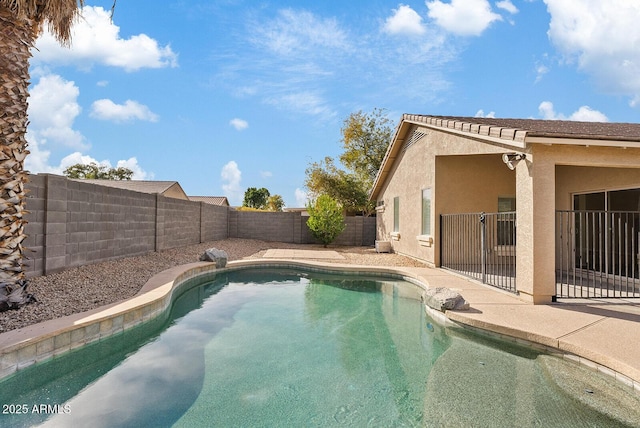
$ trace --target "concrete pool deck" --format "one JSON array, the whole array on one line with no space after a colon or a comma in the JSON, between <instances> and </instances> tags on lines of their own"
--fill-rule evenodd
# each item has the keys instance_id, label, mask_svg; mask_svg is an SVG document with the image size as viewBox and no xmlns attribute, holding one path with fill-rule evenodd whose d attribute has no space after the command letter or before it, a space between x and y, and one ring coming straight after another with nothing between
<instances>
[{"instance_id":1,"label":"concrete pool deck","mask_svg":"<svg viewBox=\"0 0 640 428\"><path fill-rule=\"evenodd\" d=\"M262 258L237 260L229 263L227 269L261 266L280 268L294 267L381 275L395 274L420 283L427 287L445 287L458 290L471 306L469 311L447 311L444 315L437 313L443 322L476 329L529 345L538 345L567 359L575 361L614 377L640 394L640 299L575 300L545 305L532 305L520 300L514 295L440 269L433 268L364 266L340 263L333 251L313 250L287 250L294 253L265 253ZM172 302L172 294L191 278L218 272L211 263L200 262L176 267L160 273L151 278L134 298L84 313L77 314L0 334L0 379L36 362L45 360L88 343L116 334L165 312Z\"/></svg>"},{"instance_id":2,"label":"concrete pool deck","mask_svg":"<svg viewBox=\"0 0 640 428\"><path fill-rule=\"evenodd\" d=\"M327 260L343 260L346 258L334 250L314 250L292 249L268 249L262 257L264 258L287 259L304 259Z\"/></svg>"},{"instance_id":3,"label":"concrete pool deck","mask_svg":"<svg viewBox=\"0 0 640 428\"><path fill-rule=\"evenodd\" d=\"M428 287L445 287L458 290L470 304L470 311L447 311L445 315L450 320L468 326L559 350L568 358L615 377L640 393L640 299L574 299L546 305L532 305L519 300L516 296L439 269L425 268L416 273Z\"/></svg>"}]
</instances>

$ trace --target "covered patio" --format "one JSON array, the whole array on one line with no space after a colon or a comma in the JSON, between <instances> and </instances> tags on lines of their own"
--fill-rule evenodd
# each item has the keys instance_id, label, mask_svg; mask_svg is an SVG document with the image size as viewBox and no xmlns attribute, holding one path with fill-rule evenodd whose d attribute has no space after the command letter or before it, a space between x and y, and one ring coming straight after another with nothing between
<instances>
[{"instance_id":1,"label":"covered patio","mask_svg":"<svg viewBox=\"0 0 640 428\"><path fill-rule=\"evenodd\" d=\"M545 303L567 297L637 297L638 263L640 198L640 124L628 124L508 119L443 117L403 115L375 182L371 197L378 202L377 240L389 240L395 252L417 258L437 267L443 267L515 293L527 303ZM581 212L601 211L603 217L585 217Z\"/></svg>"}]
</instances>

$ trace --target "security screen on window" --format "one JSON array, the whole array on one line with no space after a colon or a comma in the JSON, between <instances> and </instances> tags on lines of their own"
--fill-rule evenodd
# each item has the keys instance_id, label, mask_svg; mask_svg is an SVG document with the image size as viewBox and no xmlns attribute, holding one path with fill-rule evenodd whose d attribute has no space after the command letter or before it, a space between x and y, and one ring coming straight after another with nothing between
<instances>
[{"instance_id":1,"label":"security screen on window","mask_svg":"<svg viewBox=\"0 0 640 428\"><path fill-rule=\"evenodd\" d=\"M395 232L399 232L399 197L395 197L394 200L394 227L393 231Z\"/></svg>"},{"instance_id":2,"label":"security screen on window","mask_svg":"<svg viewBox=\"0 0 640 428\"><path fill-rule=\"evenodd\" d=\"M431 189L427 188L422 190L422 220L421 235L431 235Z\"/></svg>"}]
</instances>

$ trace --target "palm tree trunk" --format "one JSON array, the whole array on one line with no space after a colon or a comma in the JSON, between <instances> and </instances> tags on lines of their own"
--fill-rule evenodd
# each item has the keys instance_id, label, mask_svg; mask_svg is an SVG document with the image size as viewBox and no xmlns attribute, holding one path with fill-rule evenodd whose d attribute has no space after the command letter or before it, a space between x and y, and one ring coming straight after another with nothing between
<instances>
[{"instance_id":1,"label":"palm tree trunk","mask_svg":"<svg viewBox=\"0 0 640 428\"><path fill-rule=\"evenodd\" d=\"M25 136L28 122L27 118L30 50L35 40L36 28L29 19L19 18L5 6L0 5L0 311L18 307L36 299L26 293L26 282L23 263L23 248L22 243L26 237L24 229L26 223L25 214L25 185L29 176L24 169L24 160L28 152Z\"/></svg>"}]
</instances>

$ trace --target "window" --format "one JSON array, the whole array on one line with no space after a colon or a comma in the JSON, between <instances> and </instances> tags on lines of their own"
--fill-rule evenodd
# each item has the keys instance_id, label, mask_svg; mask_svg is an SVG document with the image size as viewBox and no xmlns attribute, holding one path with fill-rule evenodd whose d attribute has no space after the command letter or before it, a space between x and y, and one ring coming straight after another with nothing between
<instances>
[{"instance_id":1,"label":"window","mask_svg":"<svg viewBox=\"0 0 640 428\"><path fill-rule=\"evenodd\" d=\"M395 232L399 232L399 197L395 197L394 200L394 220L393 231Z\"/></svg>"},{"instance_id":2,"label":"window","mask_svg":"<svg viewBox=\"0 0 640 428\"><path fill-rule=\"evenodd\" d=\"M431 235L431 188L427 188L422 190L422 220L421 235Z\"/></svg>"},{"instance_id":3,"label":"window","mask_svg":"<svg viewBox=\"0 0 640 428\"><path fill-rule=\"evenodd\" d=\"M516 199L515 197L498 197L498 208L497 231L497 241L499 246L511 246L515 245L515 221Z\"/></svg>"},{"instance_id":4,"label":"window","mask_svg":"<svg viewBox=\"0 0 640 428\"><path fill-rule=\"evenodd\" d=\"M506 212L515 211L516 209L516 198L514 197L499 197L498 200L498 212Z\"/></svg>"},{"instance_id":5,"label":"window","mask_svg":"<svg viewBox=\"0 0 640 428\"><path fill-rule=\"evenodd\" d=\"M574 224L575 266L580 268L638 278L640 272L637 253L640 239L637 232L640 228L639 216L634 213L640 209L640 188L633 189L613 190L583 194L573 194L573 209L576 210Z\"/></svg>"}]
</instances>

